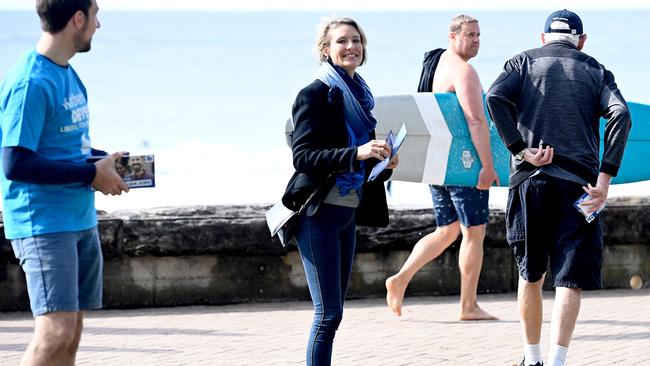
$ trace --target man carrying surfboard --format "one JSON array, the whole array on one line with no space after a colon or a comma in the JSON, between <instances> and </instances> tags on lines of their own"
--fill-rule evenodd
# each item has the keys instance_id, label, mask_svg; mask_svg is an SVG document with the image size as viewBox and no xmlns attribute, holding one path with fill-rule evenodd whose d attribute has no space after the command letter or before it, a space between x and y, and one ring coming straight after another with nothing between
<instances>
[{"instance_id":1,"label":"man carrying surfboard","mask_svg":"<svg viewBox=\"0 0 650 366\"><path fill-rule=\"evenodd\" d=\"M419 269L437 257L462 234L459 263L461 273L460 320L490 320L497 319L479 307L477 303L477 286L483 259L483 243L488 215L488 191L493 182L499 181L493 164L490 146L489 129L484 111L482 92L482 88L477 72L467 61L478 54L480 43L480 30L477 19L466 15L458 15L451 20L447 50L437 49L426 53L418 92L455 92L466 118L473 143L479 156L482 166L476 187L430 185L437 225L436 230L420 239L407 260L398 273L386 280L387 296L387 303L396 315L401 316L401 307L405 291L411 279Z\"/></svg>"},{"instance_id":2,"label":"man carrying surfboard","mask_svg":"<svg viewBox=\"0 0 650 366\"><path fill-rule=\"evenodd\" d=\"M630 114L626 103L616 85L613 74L594 59L581 51L587 38L580 18L574 13L565 9L553 13L547 18L541 38L542 47L525 51L506 62L504 70L488 91L486 102L491 116L505 145L512 154L508 202L506 210L507 240L513 250L519 271L518 302L524 342L524 358L520 365L543 365L540 344L542 321L542 286L549 262L556 293L552 315L550 347L546 366L563 365L580 308L581 290L602 289L601 278L603 239L599 216L588 222L573 204L586 192L589 196L581 204L591 213L603 206L607 197L611 177L618 173L631 124ZM602 116L606 121L603 155L599 158L599 121Z\"/></svg>"}]
</instances>

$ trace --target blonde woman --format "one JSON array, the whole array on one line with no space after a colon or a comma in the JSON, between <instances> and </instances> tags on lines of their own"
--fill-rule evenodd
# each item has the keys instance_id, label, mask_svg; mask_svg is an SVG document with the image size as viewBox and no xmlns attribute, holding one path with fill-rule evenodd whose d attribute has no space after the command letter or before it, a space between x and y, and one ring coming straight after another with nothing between
<instances>
[{"instance_id":1,"label":"blonde woman","mask_svg":"<svg viewBox=\"0 0 650 366\"><path fill-rule=\"evenodd\" d=\"M316 189L316 195L301 213L297 223L295 235L315 310L315 314L308 342L306 360L307 365L330 365L334 336L342 318L344 301L352 268L357 224L367 226L387 226L388 213L383 182L387 179L398 162L396 155L378 179L367 183L368 173L375 164L391 157L390 147L384 140L375 140L376 121L371 112L374 106L374 99L366 83L355 70L366 61L366 37L359 25L352 18L326 19L321 25L317 45L320 64L315 81L300 91L293 106L294 133L292 139L293 162L296 172L288 184L283 200L286 206L296 211Z\"/></svg>"}]
</instances>

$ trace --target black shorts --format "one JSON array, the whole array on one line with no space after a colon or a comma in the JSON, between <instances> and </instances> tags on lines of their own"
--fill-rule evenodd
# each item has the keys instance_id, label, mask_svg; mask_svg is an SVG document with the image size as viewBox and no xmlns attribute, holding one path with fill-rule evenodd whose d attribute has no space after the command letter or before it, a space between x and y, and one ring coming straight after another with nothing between
<instances>
[{"instance_id":1,"label":"black shorts","mask_svg":"<svg viewBox=\"0 0 650 366\"><path fill-rule=\"evenodd\" d=\"M525 179L521 184L509 190L506 214L507 238L509 246L513 249L520 276L530 282L537 282L547 270L549 263L555 287L579 288L589 290L602 288L601 270L602 266L603 238L600 217L588 224L583 215L572 205L584 192L580 184L542 174Z\"/></svg>"}]
</instances>

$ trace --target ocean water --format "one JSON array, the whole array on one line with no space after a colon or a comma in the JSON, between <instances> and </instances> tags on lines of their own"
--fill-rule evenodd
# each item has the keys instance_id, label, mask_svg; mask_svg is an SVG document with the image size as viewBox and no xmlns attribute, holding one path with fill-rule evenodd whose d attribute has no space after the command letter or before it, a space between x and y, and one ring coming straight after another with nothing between
<instances>
[{"instance_id":1,"label":"ocean water","mask_svg":"<svg viewBox=\"0 0 650 366\"><path fill-rule=\"evenodd\" d=\"M136 189L121 197L104 197L98 194L97 207L109 211L137 208L197 204L268 203L278 200L292 171L290 151L285 143L283 129L295 96L300 89L311 81L318 64L313 48L319 19L330 14L303 12L99 12L101 27L94 36L92 52L75 56L71 62L88 88L93 146L109 151L156 154L156 189ZM359 12L348 14L359 21L368 38L368 63L358 69L376 95L414 93L419 78L423 52L438 47L445 47L448 21L456 12ZM585 51L612 70L627 101L650 104L650 74L647 69L650 47L644 25L650 10L610 12L580 12L588 37ZM540 45L540 35L547 12L473 12L480 21L482 36L480 54L472 61L486 90L500 72L505 61L516 53ZM20 55L36 43L40 34L39 22L34 12L0 12L0 78ZM393 205L429 206L430 197L425 185L398 182L389 201ZM650 193L650 181L612 187L610 195L644 195ZM505 188L491 189L491 206L504 206Z\"/></svg>"}]
</instances>

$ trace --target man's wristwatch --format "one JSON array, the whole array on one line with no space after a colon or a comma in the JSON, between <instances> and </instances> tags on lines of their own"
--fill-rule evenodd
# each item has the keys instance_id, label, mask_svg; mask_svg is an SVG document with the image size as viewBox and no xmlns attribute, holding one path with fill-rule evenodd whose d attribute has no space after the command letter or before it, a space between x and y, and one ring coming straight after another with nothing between
<instances>
[{"instance_id":1,"label":"man's wristwatch","mask_svg":"<svg viewBox=\"0 0 650 366\"><path fill-rule=\"evenodd\" d=\"M514 156L515 161L518 163L522 162L524 160L524 156L527 148L525 148L522 150Z\"/></svg>"}]
</instances>

